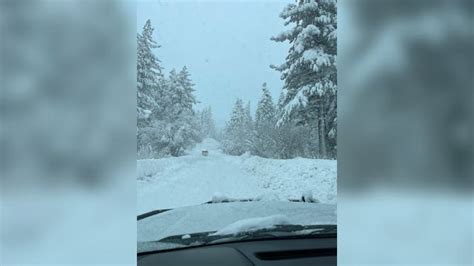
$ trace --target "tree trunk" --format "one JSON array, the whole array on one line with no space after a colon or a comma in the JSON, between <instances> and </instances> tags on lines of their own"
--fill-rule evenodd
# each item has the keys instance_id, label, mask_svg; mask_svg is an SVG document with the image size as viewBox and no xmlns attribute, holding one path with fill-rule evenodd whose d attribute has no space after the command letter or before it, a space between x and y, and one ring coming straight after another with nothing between
<instances>
[{"instance_id":1,"label":"tree trunk","mask_svg":"<svg viewBox=\"0 0 474 266\"><path fill-rule=\"evenodd\" d=\"M327 152L326 143L327 143L325 131L326 131L326 125L325 116L322 105L320 108L319 117L319 123L318 127L319 131L319 140L320 154L321 158L327 158Z\"/></svg>"}]
</instances>

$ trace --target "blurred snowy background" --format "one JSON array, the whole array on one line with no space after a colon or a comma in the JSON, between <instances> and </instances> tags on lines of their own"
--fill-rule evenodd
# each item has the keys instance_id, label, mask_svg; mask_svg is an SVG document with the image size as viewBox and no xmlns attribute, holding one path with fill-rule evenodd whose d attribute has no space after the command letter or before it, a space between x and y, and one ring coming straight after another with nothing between
<instances>
[{"instance_id":1,"label":"blurred snowy background","mask_svg":"<svg viewBox=\"0 0 474 266\"><path fill-rule=\"evenodd\" d=\"M473 112L473 1L424 1L363 0L357 1L338 0L339 19L338 46L339 105L338 166L338 265L396 264L403 265L435 264L442 265L473 265L473 138L472 132Z\"/></svg>"},{"instance_id":2,"label":"blurred snowy background","mask_svg":"<svg viewBox=\"0 0 474 266\"><path fill-rule=\"evenodd\" d=\"M136 150L135 123L135 83L135 6L129 1L16 1L2 0L0 5L1 45L1 114L0 141L2 149L0 162L1 176L0 193L1 197L0 264L86 264L135 264L135 154Z\"/></svg>"}]
</instances>

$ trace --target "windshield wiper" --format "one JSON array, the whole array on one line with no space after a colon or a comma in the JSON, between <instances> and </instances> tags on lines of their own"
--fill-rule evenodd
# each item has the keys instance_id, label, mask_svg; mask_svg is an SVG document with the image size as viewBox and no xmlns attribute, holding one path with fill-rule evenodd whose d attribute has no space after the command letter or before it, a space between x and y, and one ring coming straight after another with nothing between
<instances>
[{"instance_id":1,"label":"windshield wiper","mask_svg":"<svg viewBox=\"0 0 474 266\"><path fill-rule=\"evenodd\" d=\"M204 232L171 236L152 242L165 243L170 243L188 246L212 244L225 242L238 241L275 238L302 238L307 237L316 238L335 238L337 235L337 225L277 225L270 228L268 228L252 231L241 232L237 234L218 235L214 235L215 231Z\"/></svg>"},{"instance_id":2,"label":"windshield wiper","mask_svg":"<svg viewBox=\"0 0 474 266\"><path fill-rule=\"evenodd\" d=\"M145 213L141 214L137 216L137 221L154 215L162 213L173 209L158 209L160 210L155 210Z\"/></svg>"},{"instance_id":3,"label":"windshield wiper","mask_svg":"<svg viewBox=\"0 0 474 266\"><path fill-rule=\"evenodd\" d=\"M218 201L208 201L202 204L210 204L223 203L242 202L246 202L263 201L260 199L249 198L247 199L237 199L227 198L229 199L225 199ZM317 203L319 202L311 201L306 201L303 199L289 199L286 201L293 202L300 202L313 203Z\"/></svg>"}]
</instances>

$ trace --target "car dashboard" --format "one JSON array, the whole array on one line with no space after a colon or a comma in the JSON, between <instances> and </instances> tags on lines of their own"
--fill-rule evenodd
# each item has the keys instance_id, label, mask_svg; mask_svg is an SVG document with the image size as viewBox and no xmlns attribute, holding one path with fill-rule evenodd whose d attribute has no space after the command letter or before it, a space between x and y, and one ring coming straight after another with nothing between
<instances>
[{"instance_id":1,"label":"car dashboard","mask_svg":"<svg viewBox=\"0 0 474 266\"><path fill-rule=\"evenodd\" d=\"M137 263L139 266L174 265L221 265L225 266L268 265L276 266L283 265L337 265L337 237L312 238L256 240L216 244L205 246L187 248L143 253L139 254Z\"/></svg>"}]
</instances>

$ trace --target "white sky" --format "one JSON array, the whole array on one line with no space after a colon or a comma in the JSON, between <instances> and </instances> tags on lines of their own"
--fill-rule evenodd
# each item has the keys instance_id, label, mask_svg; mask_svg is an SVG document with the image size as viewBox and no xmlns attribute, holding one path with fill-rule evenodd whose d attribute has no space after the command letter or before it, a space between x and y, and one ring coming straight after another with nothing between
<instances>
[{"instance_id":1,"label":"white sky","mask_svg":"<svg viewBox=\"0 0 474 266\"><path fill-rule=\"evenodd\" d=\"M186 64L195 84L196 94L199 103L198 110L208 105L212 105L214 118L219 126L223 126L228 119L235 99L240 96L245 102L251 100L253 113L260 97L262 83L266 81L275 101L278 99L283 83L280 79L280 73L270 68L269 64L279 64L283 63L289 47L288 43L277 43L269 39L284 30L284 21L278 16L284 7L293 0L254 0L250 1L226 0L203 1L193 0L151 0L149 1L139 1L137 5L137 29L140 33L146 19L151 19L152 24L155 29L154 38L161 47L155 50L167 74L172 68L180 69Z\"/></svg>"}]
</instances>

